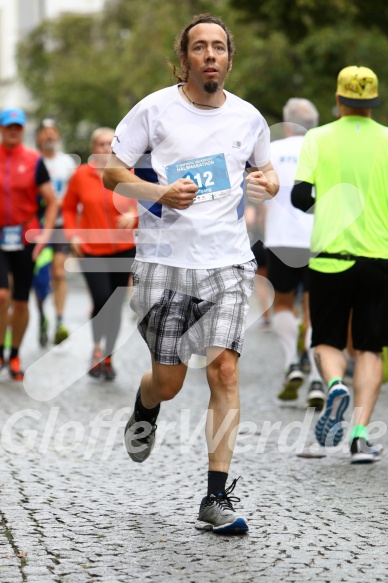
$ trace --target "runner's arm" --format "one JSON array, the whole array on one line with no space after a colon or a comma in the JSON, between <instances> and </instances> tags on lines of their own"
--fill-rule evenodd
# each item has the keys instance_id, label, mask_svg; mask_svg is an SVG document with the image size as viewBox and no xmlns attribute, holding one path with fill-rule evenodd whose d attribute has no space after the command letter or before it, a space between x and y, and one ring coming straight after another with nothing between
<instances>
[{"instance_id":1,"label":"runner's arm","mask_svg":"<svg viewBox=\"0 0 388 583\"><path fill-rule=\"evenodd\" d=\"M57 202L51 182L50 180L39 185L39 192L46 204L44 215L44 228L36 238L35 236L35 247L33 251L33 260L35 261L40 253L49 241L51 236L51 231L54 227L58 209Z\"/></svg>"},{"instance_id":2,"label":"runner's arm","mask_svg":"<svg viewBox=\"0 0 388 583\"><path fill-rule=\"evenodd\" d=\"M39 188L39 192L42 197L46 202L46 206L44 216L44 227L48 230L53 228L55 224L56 219L58 210L57 203L54 191L51 182L47 182L40 185ZM48 239L51 237L48 235Z\"/></svg>"},{"instance_id":3,"label":"runner's arm","mask_svg":"<svg viewBox=\"0 0 388 583\"><path fill-rule=\"evenodd\" d=\"M104 171L103 176L103 181L105 188L109 189L123 196L134 199L141 200L148 200L160 203L175 209L182 210L186 209L193 203L198 187L194 181L182 178L169 185L163 186L159 184L148 182L143 180L128 170L131 170L114 154L112 154Z\"/></svg>"},{"instance_id":4,"label":"runner's arm","mask_svg":"<svg viewBox=\"0 0 388 583\"><path fill-rule=\"evenodd\" d=\"M274 197L278 193L279 187L279 182L278 177L274 168L271 162L269 162L263 167L257 169L262 172L267 180L269 188L267 190L271 197Z\"/></svg>"}]
</instances>

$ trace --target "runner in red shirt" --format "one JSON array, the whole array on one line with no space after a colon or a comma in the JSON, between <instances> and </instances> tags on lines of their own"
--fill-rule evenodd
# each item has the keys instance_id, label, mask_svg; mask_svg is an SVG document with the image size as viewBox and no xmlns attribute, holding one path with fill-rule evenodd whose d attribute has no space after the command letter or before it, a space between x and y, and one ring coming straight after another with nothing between
<instances>
[{"instance_id":1,"label":"runner in red shirt","mask_svg":"<svg viewBox=\"0 0 388 583\"><path fill-rule=\"evenodd\" d=\"M26 117L22 110L13 108L2 111L0 115L0 133L2 140L0 147L0 367L4 367L4 340L8 322L8 310L11 298L9 283L9 274L12 274L12 313L10 323L12 338L11 351L9 357L9 368L11 379L19 381L23 379L23 372L20 365L19 350L29 319L28 301L33 275L35 260L48 241L50 230L54 225L57 212L57 206L49 175L39 153L24 146L22 142ZM26 238L29 229L40 228L37 216L39 194L46 202L45 223L46 229L31 243Z\"/></svg>"}]
</instances>

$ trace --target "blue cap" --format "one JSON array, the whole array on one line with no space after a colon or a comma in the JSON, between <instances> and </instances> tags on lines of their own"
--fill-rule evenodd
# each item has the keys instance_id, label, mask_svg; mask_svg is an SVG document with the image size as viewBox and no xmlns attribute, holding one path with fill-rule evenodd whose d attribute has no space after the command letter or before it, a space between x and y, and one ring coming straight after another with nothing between
<instances>
[{"instance_id":1,"label":"blue cap","mask_svg":"<svg viewBox=\"0 0 388 583\"><path fill-rule=\"evenodd\" d=\"M10 108L2 111L0 115L0 126L8 126L14 124L18 124L22 126L26 125L26 118L25 114L21 109L15 108Z\"/></svg>"}]
</instances>

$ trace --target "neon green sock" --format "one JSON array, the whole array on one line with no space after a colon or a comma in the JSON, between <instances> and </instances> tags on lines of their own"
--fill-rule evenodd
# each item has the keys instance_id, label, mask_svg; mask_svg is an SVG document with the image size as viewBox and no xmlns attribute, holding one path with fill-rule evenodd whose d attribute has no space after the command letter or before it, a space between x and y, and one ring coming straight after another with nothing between
<instances>
[{"instance_id":1,"label":"neon green sock","mask_svg":"<svg viewBox=\"0 0 388 583\"><path fill-rule=\"evenodd\" d=\"M368 438L368 429L366 426L360 425L356 425L352 428L350 440L352 441L354 439L359 437L364 438L367 442Z\"/></svg>"},{"instance_id":2,"label":"neon green sock","mask_svg":"<svg viewBox=\"0 0 388 583\"><path fill-rule=\"evenodd\" d=\"M328 386L329 390L330 390L334 383L338 381L342 382L342 378L340 377L336 377L332 378L328 383Z\"/></svg>"}]
</instances>

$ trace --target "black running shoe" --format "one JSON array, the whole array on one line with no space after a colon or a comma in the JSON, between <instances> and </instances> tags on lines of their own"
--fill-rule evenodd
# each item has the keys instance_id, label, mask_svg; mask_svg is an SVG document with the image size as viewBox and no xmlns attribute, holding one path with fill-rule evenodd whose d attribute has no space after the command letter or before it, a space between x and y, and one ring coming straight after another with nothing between
<instances>
[{"instance_id":1,"label":"black running shoe","mask_svg":"<svg viewBox=\"0 0 388 583\"><path fill-rule=\"evenodd\" d=\"M353 439L350 446L351 460L352 464L368 463L372 463L380 460L383 449L382 445L373 446L367 442L364 438L361 437Z\"/></svg>"},{"instance_id":2,"label":"black running shoe","mask_svg":"<svg viewBox=\"0 0 388 583\"><path fill-rule=\"evenodd\" d=\"M155 433L157 428L157 424L153 424L148 421L140 421L136 420L135 409L125 427L124 436L125 446L130 457L134 462L141 463L145 461L150 455L155 443ZM136 402L140 394L140 387L136 397Z\"/></svg>"},{"instance_id":3,"label":"black running shoe","mask_svg":"<svg viewBox=\"0 0 388 583\"><path fill-rule=\"evenodd\" d=\"M242 534L248 532L248 526L245 519L233 509L232 502L239 502L240 498L230 496L236 486L237 480L236 478L229 487L224 492L217 495L212 494L205 497L201 501L198 519L195 528L199 530L211 530L218 534Z\"/></svg>"},{"instance_id":4,"label":"black running shoe","mask_svg":"<svg viewBox=\"0 0 388 583\"><path fill-rule=\"evenodd\" d=\"M322 410L325 404L326 398L326 393L322 381L313 381L310 385L308 390L307 397L307 404L306 402L307 407L313 407L317 411Z\"/></svg>"}]
</instances>

